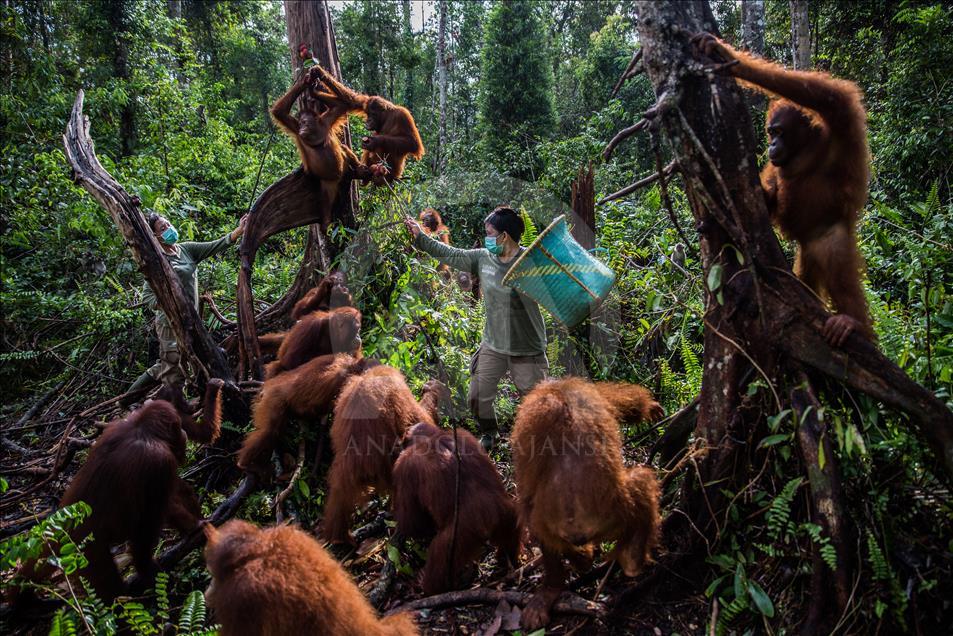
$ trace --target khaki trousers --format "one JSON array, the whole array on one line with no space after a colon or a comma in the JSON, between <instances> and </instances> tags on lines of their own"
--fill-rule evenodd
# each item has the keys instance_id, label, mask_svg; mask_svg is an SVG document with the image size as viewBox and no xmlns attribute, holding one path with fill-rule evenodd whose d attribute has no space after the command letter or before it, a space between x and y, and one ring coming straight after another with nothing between
<instances>
[{"instance_id":1,"label":"khaki trousers","mask_svg":"<svg viewBox=\"0 0 953 636\"><path fill-rule=\"evenodd\" d=\"M156 320L156 330L159 343L159 361L146 371L150 376L166 385L173 386L180 386L184 384L185 375L181 365L180 355L178 349L173 330L167 320Z\"/></svg>"},{"instance_id":2,"label":"khaki trousers","mask_svg":"<svg viewBox=\"0 0 953 636\"><path fill-rule=\"evenodd\" d=\"M471 411L476 419L481 433L490 433L498 431L498 424L494 408L499 382L508 371L521 396L527 394L537 383L546 378L549 366L545 353L526 356L512 356L496 352L481 346L474 355L470 364L470 379L468 401Z\"/></svg>"}]
</instances>

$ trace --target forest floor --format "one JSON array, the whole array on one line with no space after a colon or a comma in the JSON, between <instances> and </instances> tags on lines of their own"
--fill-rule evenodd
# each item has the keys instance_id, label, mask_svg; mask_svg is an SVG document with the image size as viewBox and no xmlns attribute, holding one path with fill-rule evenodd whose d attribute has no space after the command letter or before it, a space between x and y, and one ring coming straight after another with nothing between
<instances>
[{"instance_id":1,"label":"forest floor","mask_svg":"<svg viewBox=\"0 0 953 636\"><path fill-rule=\"evenodd\" d=\"M24 531L51 512L102 429L101 423L124 415L118 408L108 405L91 417L65 417L61 411L43 413L18 429L5 431L4 457L0 462L0 474L10 483L0 508L0 538ZM558 634L609 633L647 635L703 633L710 612L709 601L697 590L698 582L684 579L687 588L678 601L661 600L642 594L636 603L616 606L620 595L659 566L651 566L637 579L627 579L617 567L607 569L598 552L591 571L572 573L569 584L573 595L598 604L601 616L555 614L547 633ZM376 596L380 609L385 613L424 596L415 577L424 563L426 545L407 544L397 552L389 550L390 520L387 500L374 497L356 517L352 526L362 538L359 548L334 552L367 596ZM487 603L458 603L414 611L422 633L495 635L519 629L520 608L504 600ZM206 510L230 492L242 478L227 448L237 447L241 434L227 431L215 448L199 448L184 473L198 489L203 486ZM496 566L495 551L487 545L469 588L523 593L527 599L540 585L543 573L538 548L530 541L524 545L520 569L501 572ZM3 626L5 633L48 634L52 609ZM493 455L509 491L514 491L508 441L502 438ZM204 567L200 550L193 550L177 568L190 571L195 587L203 585ZM326 448L317 470L308 479L312 488L324 486L331 453ZM279 481L260 489L273 498L288 484ZM130 563L124 545L114 552L119 563ZM163 545L168 546L178 538L173 531L165 531ZM285 507L293 520L297 517L293 505ZM303 524L314 533L319 522ZM85 406L73 404L71 409L80 414ZM626 461L645 461L644 457L631 456ZM190 590L175 589L183 597ZM238 516L259 516L240 512ZM269 522L255 517L260 524Z\"/></svg>"}]
</instances>

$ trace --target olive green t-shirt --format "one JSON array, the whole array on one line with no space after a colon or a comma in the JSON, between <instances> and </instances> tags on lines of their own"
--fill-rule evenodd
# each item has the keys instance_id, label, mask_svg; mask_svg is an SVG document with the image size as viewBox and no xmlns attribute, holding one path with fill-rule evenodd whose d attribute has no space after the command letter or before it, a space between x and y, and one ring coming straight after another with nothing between
<instances>
[{"instance_id":1,"label":"olive green t-shirt","mask_svg":"<svg viewBox=\"0 0 953 636\"><path fill-rule=\"evenodd\" d=\"M537 355L545 352L546 340L544 320L538 304L530 298L510 287L502 285L502 279L524 248L511 260L505 263L497 256L484 249L462 249L449 246L420 232L414 241L416 247L452 268L468 272L479 277L485 305L486 319L481 345L501 354L518 356Z\"/></svg>"},{"instance_id":2,"label":"olive green t-shirt","mask_svg":"<svg viewBox=\"0 0 953 636\"><path fill-rule=\"evenodd\" d=\"M173 254L163 253L177 275L186 297L192 299L194 308L198 309L199 301L197 279L197 266L199 262L223 251L233 243L230 233L217 240L206 242L184 242L176 244L176 252ZM143 298L148 307L155 310L157 322L163 322L167 320L163 311L159 308L155 294L147 283L143 292Z\"/></svg>"}]
</instances>

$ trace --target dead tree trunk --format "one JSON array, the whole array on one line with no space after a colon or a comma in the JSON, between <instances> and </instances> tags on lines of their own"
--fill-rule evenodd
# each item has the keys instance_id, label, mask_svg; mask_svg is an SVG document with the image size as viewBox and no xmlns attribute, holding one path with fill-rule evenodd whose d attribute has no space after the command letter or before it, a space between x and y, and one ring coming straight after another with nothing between
<instances>
[{"instance_id":1,"label":"dead tree trunk","mask_svg":"<svg viewBox=\"0 0 953 636\"><path fill-rule=\"evenodd\" d=\"M209 379L220 378L225 381L225 406L230 417L239 422L247 417L247 407L243 403L224 355L209 335L190 299L186 297L178 280L138 207L138 200L134 200L102 166L98 160L89 132L90 120L83 115L84 91L80 90L77 95L63 139L67 158L72 169L74 181L86 189L110 214L123 236L143 276L155 294L159 305L171 323L181 355L199 372L198 383L201 390Z\"/></svg>"},{"instance_id":2,"label":"dead tree trunk","mask_svg":"<svg viewBox=\"0 0 953 636\"><path fill-rule=\"evenodd\" d=\"M587 166L580 166L576 178L571 185L572 227L571 232L574 239L583 247L592 250L595 246L595 199L593 167L591 163ZM596 309L596 314L570 330L560 328L567 343L561 354L560 361L567 374L588 377L592 367L592 356L590 332L593 318L603 311L602 307Z\"/></svg>"},{"instance_id":3,"label":"dead tree trunk","mask_svg":"<svg viewBox=\"0 0 953 636\"><path fill-rule=\"evenodd\" d=\"M581 166L578 171L577 176L571 185L571 203L574 214L572 232L573 237L584 249L593 249L595 245L595 211L594 178L593 166L589 163L588 168Z\"/></svg>"},{"instance_id":4,"label":"dead tree trunk","mask_svg":"<svg viewBox=\"0 0 953 636\"><path fill-rule=\"evenodd\" d=\"M336 247L325 240L317 223L321 215L316 194L320 187L319 182L299 169L267 188L251 208L241 251L241 269L238 286L239 355L239 376L261 379L262 371L256 324L273 324L283 319L293 305L317 280L319 271L326 273L336 255ZM255 256L261 243L272 234L309 224L308 238L300 268L294 282L285 295L257 317L254 311L251 277ZM303 72L298 46L305 43L314 53L323 67L340 79L340 69L330 16L326 2L305 2L297 0L285 0L285 10L293 75ZM337 197L332 206L331 219L351 229L356 227L354 211L358 207L357 186L346 174L339 187ZM349 128L345 127L342 143L350 144Z\"/></svg>"},{"instance_id":5,"label":"dead tree trunk","mask_svg":"<svg viewBox=\"0 0 953 636\"><path fill-rule=\"evenodd\" d=\"M693 57L691 38L701 31L715 32L717 27L706 1L670 2L640 0L636 3L644 66L657 94L657 103L647 114L646 126L662 130L678 163L699 234L700 254L706 280L712 283L706 297L703 377L695 436L706 443L709 451L698 467L698 479L685 481L681 515L670 515L672 536L692 543L680 547L689 553L701 535L709 545L716 543L727 520L728 501L723 493L739 485L748 465L741 453L763 420L762 409L747 408L746 386L754 373L769 386L771 402L778 413L790 401L802 413L813 403L813 388L805 384L806 372L836 380L910 414L937 456L936 475L953 477L953 414L934 395L908 378L871 343L855 333L842 348L831 348L820 332L828 314L814 295L792 274L769 220L756 168L755 141L743 95L734 80L711 72ZM812 495L813 517L838 552L835 576L817 576L811 605L825 602L826 597L843 604L843 582L849 579L850 557L842 534L845 528L836 462L817 463L819 444L825 444L817 423L807 422L798 434ZM837 615L829 610L814 612L810 629Z\"/></svg>"}]
</instances>

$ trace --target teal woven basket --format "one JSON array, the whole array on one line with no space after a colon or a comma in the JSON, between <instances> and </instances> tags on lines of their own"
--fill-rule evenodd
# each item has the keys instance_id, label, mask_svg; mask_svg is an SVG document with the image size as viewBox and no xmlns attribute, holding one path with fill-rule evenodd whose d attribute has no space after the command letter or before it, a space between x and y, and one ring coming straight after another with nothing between
<instances>
[{"instance_id":1,"label":"teal woven basket","mask_svg":"<svg viewBox=\"0 0 953 636\"><path fill-rule=\"evenodd\" d=\"M565 214L555 219L517 259L504 277L502 282L525 294L547 309L555 318L569 328L576 326L604 301L615 281L616 276L613 271L586 251L570 234Z\"/></svg>"}]
</instances>

